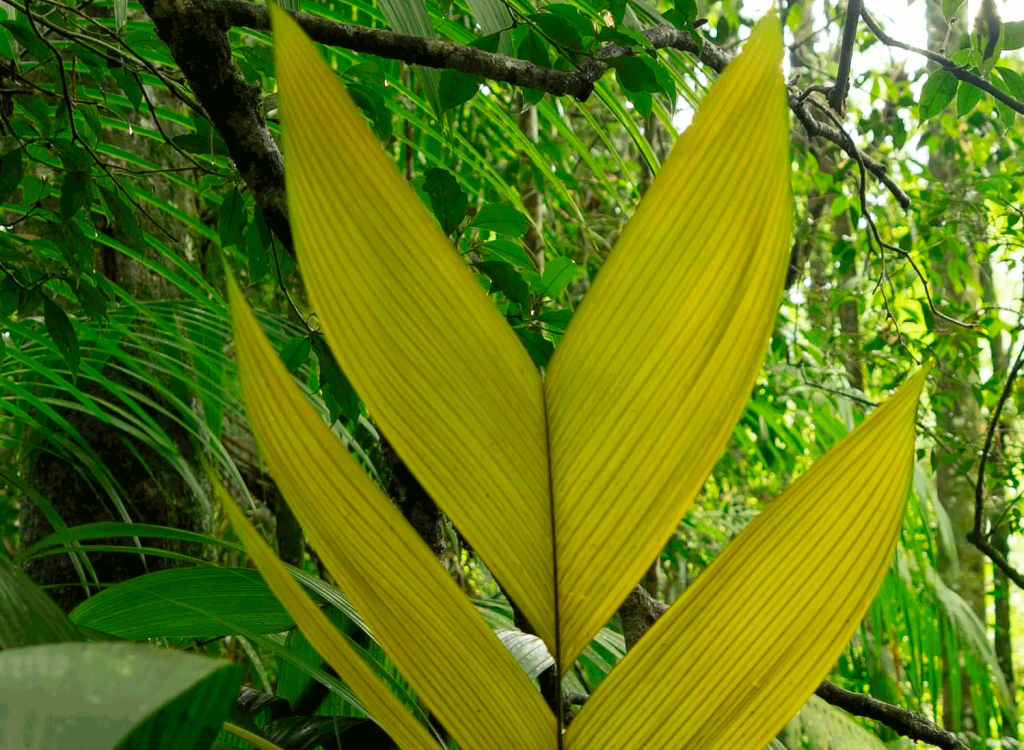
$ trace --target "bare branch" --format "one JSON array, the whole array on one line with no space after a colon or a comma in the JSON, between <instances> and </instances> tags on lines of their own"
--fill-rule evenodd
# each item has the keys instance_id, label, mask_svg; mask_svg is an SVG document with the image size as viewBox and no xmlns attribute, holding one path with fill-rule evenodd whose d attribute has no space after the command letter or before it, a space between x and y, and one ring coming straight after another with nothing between
<instances>
[{"instance_id":1,"label":"bare branch","mask_svg":"<svg viewBox=\"0 0 1024 750\"><path fill-rule=\"evenodd\" d=\"M853 52L862 4L862 0L848 0L846 16L844 24L839 63L835 84L828 96L829 104L838 115L844 115L846 98L849 88L849 81Z\"/></svg>"},{"instance_id":2,"label":"bare branch","mask_svg":"<svg viewBox=\"0 0 1024 750\"><path fill-rule=\"evenodd\" d=\"M1002 103L1019 113L1024 114L1024 103L1001 91L985 79L969 71L952 60L940 54L926 50L895 40L887 35L865 9L862 9L861 15L868 27L883 44L919 54L936 63L959 80L973 85L989 94Z\"/></svg>"}]
</instances>

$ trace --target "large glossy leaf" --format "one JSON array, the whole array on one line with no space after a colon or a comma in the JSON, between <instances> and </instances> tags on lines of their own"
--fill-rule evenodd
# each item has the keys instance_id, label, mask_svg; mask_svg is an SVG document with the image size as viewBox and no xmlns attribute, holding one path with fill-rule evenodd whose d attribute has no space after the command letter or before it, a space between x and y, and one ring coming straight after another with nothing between
<instances>
[{"instance_id":1,"label":"large glossy leaf","mask_svg":"<svg viewBox=\"0 0 1024 750\"><path fill-rule=\"evenodd\" d=\"M564 740L568 749L683 747L693 750L762 748L785 725L828 673L859 624L886 573L902 518L914 460L915 412L926 373L923 369L767 507L722 553L603 682L568 729Z\"/></svg>"},{"instance_id":2,"label":"large glossy leaf","mask_svg":"<svg viewBox=\"0 0 1024 750\"><path fill-rule=\"evenodd\" d=\"M667 541L720 455L747 401L773 328L787 262L792 209L789 183L788 110L780 66L783 45L773 18L759 23L745 47L706 98L692 126L681 137L583 302L554 358L546 383L555 519L562 668L566 668L620 604Z\"/></svg>"},{"instance_id":3,"label":"large glossy leaf","mask_svg":"<svg viewBox=\"0 0 1024 750\"><path fill-rule=\"evenodd\" d=\"M252 427L276 482L290 504L320 558L364 618L373 633L428 706L464 747L485 747L492 737L501 736L508 748L543 748L554 741L554 718L519 667L399 512L351 457L295 385L233 282L229 284L241 381ZM311 613L297 611L298 601L285 602L300 628Z\"/></svg>"},{"instance_id":4,"label":"large glossy leaf","mask_svg":"<svg viewBox=\"0 0 1024 750\"><path fill-rule=\"evenodd\" d=\"M27 647L0 652L0 737L4 737L4 750L91 750L117 747L126 750L175 750L179 748L208 747L227 716L238 689L241 670L232 664L189 654L126 643L102 644L75 643Z\"/></svg>"},{"instance_id":5,"label":"large glossy leaf","mask_svg":"<svg viewBox=\"0 0 1024 750\"><path fill-rule=\"evenodd\" d=\"M480 554L547 643L554 643L554 592L547 452L541 379L525 351L384 152L329 69L295 23L281 12L274 15L281 109L288 122L285 132L286 174L300 267L314 307L337 360L404 461Z\"/></svg>"}]
</instances>

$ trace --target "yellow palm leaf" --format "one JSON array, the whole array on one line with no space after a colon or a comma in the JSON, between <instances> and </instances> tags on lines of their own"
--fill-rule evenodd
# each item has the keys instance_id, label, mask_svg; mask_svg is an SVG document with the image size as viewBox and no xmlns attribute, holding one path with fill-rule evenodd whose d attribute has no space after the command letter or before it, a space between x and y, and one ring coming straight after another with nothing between
<instances>
[{"instance_id":1,"label":"yellow palm leaf","mask_svg":"<svg viewBox=\"0 0 1024 750\"><path fill-rule=\"evenodd\" d=\"M692 750L761 750L801 707L830 670L858 626L884 577L902 521L914 460L915 410L927 372L923 369L769 505L727 548L655 625L598 688L566 732L566 750L640 750L644 748L677 747Z\"/></svg>"},{"instance_id":2,"label":"yellow palm leaf","mask_svg":"<svg viewBox=\"0 0 1024 750\"><path fill-rule=\"evenodd\" d=\"M487 562L491 570L546 642L554 642L554 591L548 469L542 385L533 363L407 183L402 179L331 70L292 19L272 5L280 107L285 119L286 179L297 253L306 288L337 360L392 444L423 486Z\"/></svg>"},{"instance_id":3,"label":"yellow palm leaf","mask_svg":"<svg viewBox=\"0 0 1024 750\"><path fill-rule=\"evenodd\" d=\"M309 598L240 510L225 494L223 488L219 488L225 510L233 526L267 584L293 617L304 635L316 650L339 675L344 675L345 682L362 703L362 707L380 724L403 750L438 750L439 745L365 662L320 609Z\"/></svg>"},{"instance_id":4,"label":"yellow palm leaf","mask_svg":"<svg viewBox=\"0 0 1024 750\"><path fill-rule=\"evenodd\" d=\"M355 462L293 382L233 281L228 284L241 384L253 432L266 457L270 472L328 571L339 584L397 666L462 747L471 750L487 748L494 737L503 737L505 746L529 750L555 746L555 719L520 668L399 512ZM304 621L302 611L288 610L300 626L316 627Z\"/></svg>"},{"instance_id":5,"label":"yellow palm leaf","mask_svg":"<svg viewBox=\"0 0 1024 750\"><path fill-rule=\"evenodd\" d=\"M566 669L608 619L658 555L721 454L750 395L774 325L788 258L792 214L788 149L788 110L781 70L782 40L776 19L771 15L759 23L740 54L707 95L691 127L684 133L585 298L553 360L545 385L549 423L555 520L562 669Z\"/></svg>"}]
</instances>

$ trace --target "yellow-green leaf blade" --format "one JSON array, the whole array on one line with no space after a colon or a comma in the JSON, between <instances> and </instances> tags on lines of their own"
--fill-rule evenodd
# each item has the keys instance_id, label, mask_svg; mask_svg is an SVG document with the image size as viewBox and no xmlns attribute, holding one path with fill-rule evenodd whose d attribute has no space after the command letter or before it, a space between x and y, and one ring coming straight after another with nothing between
<instances>
[{"instance_id":1,"label":"yellow-green leaf blade","mask_svg":"<svg viewBox=\"0 0 1024 750\"><path fill-rule=\"evenodd\" d=\"M362 703L362 707L369 713L403 750L438 750L438 744L364 661L323 613L302 590L300 586L229 497L222 497L222 504L235 530L267 584L292 617L299 628L318 652L345 682Z\"/></svg>"},{"instance_id":2,"label":"yellow-green leaf blade","mask_svg":"<svg viewBox=\"0 0 1024 750\"><path fill-rule=\"evenodd\" d=\"M860 623L888 568L902 519L913 466L916 406L927 372L922 370L776 499L744 530L666 613L593 694L566 733L566 750L637 750L654 747L684 747L690 750L760 750L784 726L827 674Z\"/></svg>"},{"instance_id":3,"label":"yellow-green leaf blade","mask_svg":"<svg viewBox=\"0 0 1024 750\"><path fill-rule=\"evenodd\" d=\"M781 70L782 40L777 21L771 16L758 25L743 50L710 91L690 128L680 139L586 297L555 356L545 386L550 431L562 668L566 668L614 611L664 545L720 455L749 396L773 327L788 259L792 208L789 183L788 110Z\"/></svg>"},{"instance_id":4,"label":"yellow-green leaf blade","mask_svg":"<svg viewBox=\"0 0 1024 750\"><path fill-rule=\"evenodd\" d=\"M275 53L285 137L286 183L299 263L312 303L336 358L401 458L478 552L545 641L554 642L554 592L548 471L542 387L537 371L521 345L383 151L336 78L295 22L274 8Z\"/></svg>"},{"instance_id":5,"label":"yellow-green leaf blade","mask_svg":"<svg viewBox=\"0 0 1024 750\"><path fill-rule=\"evenodd\" d=\"M407 522L346 451L297 387L261 330L233 280L228 281L240 381L251 426L274 479L321 560L370 627L379 642L428 707L466 750L483 750L497 735L509 747L532 750L555 747L554 717L535 688Z\"/></svg>"}]
</instances>

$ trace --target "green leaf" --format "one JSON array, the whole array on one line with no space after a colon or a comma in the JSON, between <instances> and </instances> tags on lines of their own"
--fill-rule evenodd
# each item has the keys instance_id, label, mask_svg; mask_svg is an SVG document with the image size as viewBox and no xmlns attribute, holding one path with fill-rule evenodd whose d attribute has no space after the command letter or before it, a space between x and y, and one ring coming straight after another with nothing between
<instances>
[{"instance_id":1,"label":"green leaf","mask_svg":"<svg viewBox=\"0 0 1024 750\"><path fill-rule=\"evenodd\" d=\"M209 157L214 156L230 157L230 153L222 138L212 130L205 134L189 133L171 137L172 143L185 152Z\"/></svg>"},{"instance_id":2,"label":"green leaf","mask_svg":"<svg viewBox=\"0 0 1024 750\"><path fill-rule=\"evenodd\" d=\"M953 99L957 92L959 81L948 70L937 70L931 74L922 89L919 105L919 119L924 122L938 115Z\"/></svg>"},{"instance_id":3,"label":"green leaf","mask_svg":"<svg viewBox=\"0 0 1024 750\"><path fill-rule=\"evenodd\" d=\"M529 228L529 222L523 214L508 203L488 203L478 212L468 224L466 228L474 228L499 234L513 236L523 236Z\"/></svg>"},{"instance_id":4,"label":"green leaf","mask_svg":"<svg viewBox=\"0 0 1024 750\"><path fill-rule=\"evenodd\" d=\"M1015 50L1024 48L1024 21L1009 21L1003 23L1004 37L1004 50Z\"/></svg>"},{"instance_id":5,"label":"green leaf","mask_svg":"<svg viewBox=\"0 0 1024 750\"><path fill-rule=\"evenodd\" d=\"M143 575L106 588L79 605L70 615L72 623L130 640L170 637L210 639L247 631L254 633L279 633L292 628L292 620L256 571L236 568L195 567L169 569Z\"/></svg>"},{"instance_id":6,"label":"green leaf","mask_svg":"<svg viewBox=\"0 0 1024 750\"><path fill-rule=\"evenodd\" d=\"M965 0L942 0L942 12L945 19L949 20L953 19L960 7L964 4Z\"/></svg>"},{"instance_id":7,"label":"green leaf","mask_svg":"<svg viewBox=\"0 0 1024 750\"><path fill-rule=\"evenodd\" d=\"M81 171L71 171L66 174L62 184L60 198L61 215L66 220L72 218L81 208L85 203L88 197L87 188L91 180L87 172Z\"/></svg>"},{"instance_id":8,"label":"green leaf","mask_svg":"<svg viewBox=\"0 0 1024 750\"><path fill-rule=\"evenodd\" d=\"M482 257L489 260L495 260L504 262L523 270L533 270L535 266L534 262L520 244L505 240L496 240L480 245L477 249Z\"/></svg>"},{"instance_id":9,"label":"green leaf","mask_svg":"<svg viewBox=\"0 0 1024 750\"><path fill-rule=\"evenodd\" d=\"M468 207L468 198L456 179L448 170L440 168L426 169L423 189L429 199L432 210L446 236L450 235L458 227L465 215Z\"/></svg>"},{"instance_id":10,"label":"green leaf","mask_svg":"<svg viewBox=\"0 0 1024 750\"><path fill-rule=\"evenodd\" d=\"M477 268L491 280L491 290L501 292L510 301L525 307L529 305L529 297L530 291L527 283L516 269L507 263L500 261L485 261L477 264Z\"/></svg>"},{"instance_id":11,"label":"green leaf","mask_svg":"<svg viewBox=\"0 0 1024 750\"><path fill-rule=\"evenodd\" d=\"M319 389L329 412L329 420L332 424L343 415L350 422L356 421L360 414L360 399L326 343L323 336L312 336L312 347L316 353L319 365Z\"/></svg>"},{"instance_id":12,"label":"green leaf","mask_svg":"<svg viewBox=\"0 0 1024 750\"><path fill-rule=\"evenodd\" d=\"M564 256L560 256L548 261L545 265L541 281L544 296L556 298L576 277L580 270L573 260Z\"/></svg>"},{"instance_id":13,"label":"green leaf","mask_svg":"<svg viewBox=\"0 0 1024 750\"><path fill-rule=\"evenodd\" d=\"M1011 96L1019 101L1024 102L1024 78L1020 74L1013 70L1008 68L998 66L993 69L998 73L1005 83Z\"/></svg>"},{"instance_id":14,"label":"green leaf","mask_svg":"<svg viewBox=\"0 0 1024 750\"><path fill-rule=\"evenodd\" d=\"M16 149L3 155L2 159L0 159L0 201L6 201L11 194L16 190L21 181L23 174L23 163L21 149Z\"/></svg>"},{"instance_id":15,"label":"green leaf","mask_svg":"<svg viewBox=\"0 0 1024 750\"><path fill-rule=\"evenodd\" d=\"M281 358L289 372L294 373L300 369L308 360L312 347L309 336L304 335L293 338L286 342L280 353Z\"/></svg>"},{"instance_id":16,"label":"green leaf","mask_svg":"<svg viewBox=\"0 0 1024 750\"><path fill-rule=\"evenodd\" d=\"M48 297L44 296L43 300L45 328L68 366L73 378L77 375L80 358L79 343L73 324L63 309Z\"/></svg>"},{"instance_id":17,"label":"green leaf","mask_svg":"<svg viewBox=\"0 0 1024 750\"><path fill-rule=\"evenodd\" d=\"M574 52L578 53L584 50L583 38L572 22L563 16L550 13L541 12L530 15L528 20L536 26L540 33L552 44L561 51Z\"/></svg>"},{"instance_id":18,"label":"green leaf","mask_svg":"<svg viewBox=\"0 0 1024 750\"><path fill-rule=\"evenodd\" d=\"M246 210L246 202L236 187L232 187L225 196L221 205L218 229L222 249L241 244L244 240L244 232L248 223L248 214Z\"/></svg>"},{"instance_id":19,"label":"green leaf","mask_svg":"<svg viewBox=\"0 0 1024 750\"><path fill-rule=\"evenodd\" d=\"M469 101L477 94L483 81L481 77L454 70L448 69L440 72L439 89L439 96L444 111L456 108Z\"/></svg>"},{"instance_id":20,"label":"green leaf","mask_svg":"<svg viewBox=\"0 0 1024 750\"><path fill-rule=\"evenodd\" d=\"M517 27L511 35L516 46L516 55L519 59L523 59L541 67L550 68L551 64L550 51L550 44L529 25L524 24Z\"/></svg>"},{"instance_id":21,"label":"green leaf","mask_svg":"<svg viewBox=\"0 0 1024 750\"><path fill-rule=\"evenodd\" d=\"M606 62L616 70L616 76L624 91L632 93L644 92L653 93L662 93L662 87L658 79L655 63L644 56L638 56L612 58Z\"/></svg>"},{"instance_id":22,"label":"green leaf","mask_svg":"<svg viewBox=\"0 0 1024 750\"><path fill-rule=\"evenodd\" d=\"M262 241L259 230L251 224L245 229L245 244L249 270L249 282L255 284L262 280L267 274L270 269L270 254Z\"/></svg>"},{"instance_id":23,"label":"green leaf","mask_svg":"<svg viewBox=\"0 0 1024 750\"><path fill-rule=\"evenodd\" d=\"M136 210L127 202L122 194L117 189L108 189L102 185L98 185L99 191L114 223L130 242L137 243L141 241L143 237L141 228L136 217Z\"/></svg>"},{"instance_id":24,"label":"green leaf","mask_svg":"<svg viewBox=\"0 0 1024 750\"><path fill-rule=\"evenodd\" d=\"M543 12L565 19L572 28L574 33L581 41L583 50L587 49L594 36L593 22L582 14L575 6L564 3L551 3L543 6ZM555 41L562 42L561 38Z\"/></svg>"},{"instance_id":25,"label":"green leaf","mask_svg":"<svg viewBox=\"0 0 1024 750\"><path fill-rule=\"evenodd\" d=\"M970 113L978 103L982 96L982 91L971 83L964 82L958 87L956 108L958 117L963 117Z\"/></svg>"},{"instance_id":26,"label":"green leaf","mask_svg":"<svg viewBox=\"0 0 1024 750\"><path fill-rule=\"evenodd\" d=\"M116 747L120 750L170 750L209 747L234 703L242 671L233 664L170 650L125 643L76 643L35 646L0 652L0 730L5 738L5 750L87 750Z\"/></svg>"},{"instance_id":27,"label":"green leaf","mask_svg":"<svg viewBox=\"0 0 1024 750\"><path fill-rule=\"evenodd\" d=\"M85 640L64 613L46 593L4 555L0 553L0 650L47 643L63 643Z\"/></svg>"}]
</instances>

